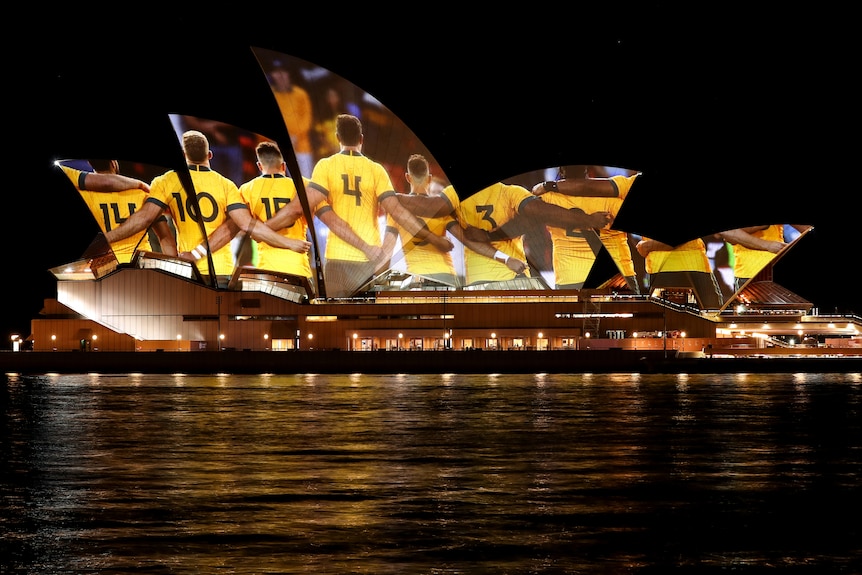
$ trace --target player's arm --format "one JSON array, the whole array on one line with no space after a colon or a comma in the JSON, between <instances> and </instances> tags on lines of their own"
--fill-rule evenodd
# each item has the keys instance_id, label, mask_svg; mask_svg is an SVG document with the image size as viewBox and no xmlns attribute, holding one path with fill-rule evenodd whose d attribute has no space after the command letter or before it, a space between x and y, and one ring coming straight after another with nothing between
<instances>
[{"instance_id":1,"label":"player's arm","mask_svg":"<svg viewBox=\"0 0 862 575\"><path fill-rule=\"evenodd\" d=\"M419 219L400 202L395 193L386 195L385 193L380 199L381 204L397 223L413 237L417 238L421 241L427 242L443 252L448 252L455 248L453 243L444 235L438 235L433 233L422 220ZM429 199L437 199L440 197L433 197ZM443 198L446 204L450 203Z\"/></svg>"},{"instance_id":2,"label":"player's arm","mask_svg":"<svg viewBox=\"0 0 862 575\"><path fill-rule=\"evenodd\" d=\"M449 201L444 195L433 196L417 194L406 194L396 193L395 196L398 200L400 204L412 214L421 217L443 217L452 213L454 208Z\"/></svg>"},{"instance_id":3,"label":"player's arm","mask_svg":"<svg viewBox=\"0 0 862 575\"><path fill-rule=\"evenodd\" d=\"M516 273L524 273L527 268L526 263L499 250L487 239L481 239L481 234L475 235L469 232L456 221L449 222L447 230L459 241L465 246L477 253L505 264L510 269ZM486 231L471 226L472 230L476 230L488 234Z\"/></svg>"},{"instance_id":4,"label":"player's arm","mask_svg":"<svg viewBox=\"0 0 862 575\"><path fill-rule=\"evenodd\" d=\"M348 223L331 209L322 209L317 212L318 219L328 227L330 231L351 245L361 250L370 262L378 262L383 259L384 255L381 247L375 245L369 244L358 235Z\"/></svg>"},{"instance_id":5,"label":"player's arm","mask_svg":"<svg viewBox=\"0 0 862 575\"><path fill-rule=\"evenodd\" d=\"M505 240L521 236L530 231L535 227L536 223L527 221L529 220L521 214L519 214L510 220L490 231L468 225L464 227L464 234L468 237L476 241L485 242Z\"/></svg>"},{"instance_id":6,"label":"player's arm","mask_svg":"<svg viewBox=\"0 0 862 575\"><path fill-rule=\"evenodd\" d=\"M298 220L304 216L302 204L298 197L283 206L271 217L266 221L266 225L274 231L278 231L290 227ZM306 179L304 187L310 210L313 214L318 207L325 202L326 197L320 187Z\"/></svg>"},{"instance_id":7,"label":"player's arm","mask_svg":"<svg viewBox=\"0 0 862 575\"><path fill-rule=\"evenodd\" d=\"M653 251L672 251L675 247L660 241L647 238L642 238L636 245L636 249L641 256L645 257Z\"/></svg>"},{"instance_id":8,"label":"player's arm","mask_svg":"<svg viewBox=\"0 0 862 575\"><path fill-rule=\"evenodd\" d=\"M300 253L307 253L311 246L310 241L284 237L253 216L246 205L228 210L228 216L238 227L241 231L250 236L255 240L276 247L291 250ZM223 241L223 237L221 236L216 240Z\"/></svg>"},{"instance_id":9,"label":"player's arm","mask_svg":"<svg viewBox=\"0 0 862 575\"><path fill-rule=\"evenodd\" d=\"M89 172L84 172L83 178L83 182L79 182L82 190L105 193L119 192L132 189L140 189L149 192L150 188L148 184L138 179L118 174L113 174Z\"/></svg>"},{"instance_id":10,"label":"player's arm","mask_svg":"<svg viewBox=\"0 0 862 575\"><path fill-rule=\"evenodd\" d=\"M399 233L397 229L391 225L387 225L385 231L381 251L381 261L374 274L378 274L391 267L391 263L395 250Z\"/></svg>"},{"instance_id":11,"label":"player's arm","mask_svg":"<svg viewBox=\"0 0 862 575\"><path fill-rule=\"evenodd\" d=\"M165 255L174 256L178 256L176 238L164 216L161 216L153 223L152 228L158 238L161 250Z\"/></svg>"},{"instance_id":12,"label":"player's arm","mask_svg":"<svg viewBox=\"0 0 862 575\"><path fill-rule=\"evenodd\" d=\"M548 226L566 229L599 229L608 227L614 221L611 213L606 211L596 212L589 214L578 208L567 209L544 201L539 198L529 198L521 203L519 214L533 219L533 221L541 222Z\"/></svg>"},{"instance_id":13,"label":"player's arm","mask_svg":"<svg viewBox=\"0 0 862 575\"><path fill-rule=\"evenodd\" d=\"M105 238L110 244L131 236L147 229L163 212L166 206L148 199L145 203L119 226L105 233Z\"/></svg>"},{"instance_id":14,"label":"player's arm","mask_svg":"<svg viewBox=\"0 0 862 575\"><path fill-rule=\"evenodd\" d=\"M719 234L722 239L731 244L740 245L753 250L766 251L773 253L777 253L787 245L783 242L774 240L768 240L752 235L749 230L758 231L756 230L764 229L769 226L761 226L763 227L741 228L724 231Z\"/></svg>"},{"instance_id":15,"label":"player's arm","mask_svg":"<svg viewBox=\"0 0 862 575\"><path fill-rule=\"evenodd\" d=\"M619 191L617 185L613 180L605 178L578 178L572 179L550 180L538 183L532 189L532 193L537 196L541 195L547 192L557 192L566 195L588 197L619 197Z\"/></svg>"},{"instance_id":16,"label":"player's arm","mask_svg":"<svg viewBox=\"0 0 862 575\"><path fill-rule=\"evenodd\" d=\"M203 242L197 246L190 252L181 252L177 255L182 259L189 261L194 261L205 257L208 251L214 253L229 243L240 231L238 224L233 219L229 218L224 222L209 235L206 242Z\"/></svg>"}]
</instances>

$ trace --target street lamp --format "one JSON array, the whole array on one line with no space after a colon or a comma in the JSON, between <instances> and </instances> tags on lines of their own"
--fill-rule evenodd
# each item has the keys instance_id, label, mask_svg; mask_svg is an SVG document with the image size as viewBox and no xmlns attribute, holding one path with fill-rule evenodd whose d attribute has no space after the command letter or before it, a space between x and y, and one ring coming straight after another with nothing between
<instances>
[{"instance_id":1,"label":"street lamp","mask_svg":"<svg viewBox=\"0 0 862 575\"><path fill-rule=\"evenodd\" d=\"M353 333L352 337L353 339L352 351L356 351L356 343L358 336L358 334L357 333Z\"/></svg>"},{"instance_id":2,"label":"street lamp","mask_svg":"<svg viewBox=\"0 0 862 575\"><path fill-rule=\"evenodd\" d=\"M177 351L180 351L181 347L181 338L182 340L181 334L177 334L176 338L177 340Z\"/></svg>"},{"instance_id":3,"label":"street lamp","mask_svg":"<svg viewBox=\"0 0 862 575\"><path fill-rule=\"evenodd\" d=\"M401 350L403 346L402 347L402 343L403 333L398 333L398 337L397 350Z\"/></svg>"},{"instance_id":4,"label":"street lamp","mask_svg":"<svg viewBox=\"0 0 862 575\"><path fill-rule=\"evenodd\" d=\"M55 351L57 350L56 345L56 335L52 335L51 338L53 351Z\"/></svg>"},{"instance_id":5,"label":"street lamp","mask_svg":"<svg viewBox=\"0 0 862 575\"><path fill-rule=\"evenodd\" d=\"M221 351L223 347L223 340L225 339L225 335L224 334L220 334L219 337L219 351Z\"/></svg>"}]
</instances>

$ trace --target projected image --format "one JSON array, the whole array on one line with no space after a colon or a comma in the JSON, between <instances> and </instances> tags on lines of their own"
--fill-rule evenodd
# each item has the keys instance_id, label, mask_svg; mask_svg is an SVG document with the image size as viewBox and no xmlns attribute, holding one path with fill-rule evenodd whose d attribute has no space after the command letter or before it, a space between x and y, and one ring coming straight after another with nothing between
<instances>
[{"instance_id":1,"label":"projected image","mask_svg":"<svg viewBox=\"0 0 862 575\"><path fill-rule=\"evenodd\" d=\"M263 286L273 273L292 284L298 277L308 298L364 298L372 290L577 290L611 288L618 294L653 295L706 309L720 309L809 230L810 226L766 225L725 231L675 245L617 228L614 221L641 174L637 170L611 166L561 165L516 175L477 191L457 191L431 153L405 124L373 96L327 69L275 51L253 49L280 116L273 119L275 139L218 120L182 115L170 116L186 165L170 170L108 160L74 160L61 165L104 231L87 252L103 251L121 265L132 261L136 251L157 252L192 265L201 281L216 287L239 289L238 274Z\"/></svg>"},{"instance_id":2,"label":"projected image","mask_svg":"<svg viewBox=\"0 0 862 575\"><path fill-rule=\"evenodd\" d=\"M635 264L639 265L637 255L641 256L645 273L642 278L643 292L683 304L699 305L702 309L722 310L740 291L757 277L813 228L808 225L775 224L736 229L698 238L673 246L654 239L631 234L636 241Z\"/></svg>"},{"instance_id":3,"label":"projected image","mask_svg":"<svg viewBox=\"0 0 862 575\"><path fill-rule=\"evenodd\" d=\"M450 209L444 205L447 213L439 217L432 216L419 219L436 241L419 238L397 222L389 213L386 217L383 245L383 256L387 270L385 285L402 289L434 289L457 288L463 286L463 274L458 271L463 268L463 247L456 237L449 234L450 226L456 222ZM441 197L446 189L445 182L432 174L428 159L424 155L416 153L408 158L405 177L409 185L408 195L424 197ZM440 241L447 241L441 246ZM453 192L450 185L449 193Z\"/></svg>"},{"instance_id":4,"label":"projected image","mask_svg":"<svg viewBox=\"0 0 862 575\"><path fill-rule=\"evenodd\" d=\"M133 214L141 211L149 195L150 188L149 183L156 175L162 173L163 169L138 163L123 162L113 159L91 159L87 160L64 160L56 163L70 180L86 204L100 228L102 233L115 239L109 242L105 237L95 239L88 251L91 258L113 254L119 264L128 264L138 250L176 255L176 240L172 224L162 209L151 222L134 228L122 227Z\"/></svg>"},{"instance_id":5,"label":"projected image","mask_svg":"<svg viewBox=\"0 0 862 575\"><path fill-rule=\"evenodd\" d=\"M732 272L732 286L734 291L740 290L778 256L782 254L804 234L813 228L809 225L785 224L773 224L728 230L720 234L721 239L725 242L728 252L729 268Z\"/></svg>"},{"instance_id":6,"label":"projected image","mask_svg":"<svg viewBox=\"0 0 862 575\"><path fill-rule=\"evenodd\" d=\"M311 244L308 240L308 227L300 204L297 200L297 181L288 174L281 149L275 141L225 123L193 117L174 115L171 120L182 146L188 166L188 174L194 194L181 203L180 172L172 173L168 184L176 191L169 194L177 198L169 207L178 211L179 257L196 262L204 276L208 274L210 258L219 285L228 287L238 268L252 268L294 275L310 283L313 277L309 256ZM153 192L159 189L154 180Z\"/></svg>"},{"instance_id":7,"label":"projected image","mask_svg":"<svg viewBox=\"0 0 862 575\"><path fill-rule=\"evenodd\" d=\"M638 240L636 246L637 253L643 257L645 273L643 280L645 292L651 295L660 295L666 299L680 304L697 306L703 309L718 310L724 301L724 297L707 253L707 245L703 238L696 238L678 245L670 245L657 239L641 236Z\"/></svg>"},{"instance_id":8,"label":"projected image","mask_svg":"<svg viewBox=\"0 0 862 575\"><path fill-rule=\"evenodd\" d=\"M255 53L268 81L290 137L291 150L302 176L311 179L306 189L309 207L322 226L312 225L317 245L321 247L325 296L330 297L350 297L382 285L410 285L442 281L441 285L456 286L451 269L429 267L423 255L406 259L412 251L426 247L439 251L434 255L438 263L451 258L454 244L439 223L425 221L402 207L396 194L424 193L444 187L450 183L430 152L392 112L372 96L328 70L288 55L256 48ZM417 186L407 179L408 162L413 155L422 156L427 163L428 180ZM331 211L348 226L333 227L324 220Z\"/></svg>"},{"instance_id":9,"label":"projected image","mask_svg":"<svg viewBox=\"0 0 862 575\"><path fill-rule=\"evenodd\" d=\"M632 255L632 247L627 232L613 228L613 221L639 174L632 170L600 166L573 165L559 167L555 176L534 184L531 189L535 195L540 195L544 201L568 209L581 211L587 214L606 213L610 223L598 228L567 228L555 226L546 226L551 241L553 280L551 284L557 289L583 289L603 248L607 251L631 293L640 293L640 286Z\"/></svg>"},{"instance_id":10,"label":"projected image","mask_svg":"<svg viewBox=\"0 0 862 575\"><path fill-rule=\"evenodd\" d=\"M570 166L573 177L565 177L566 167L520 175L461 198L451 185L434 194L399 196L402 205L417 216L447 218L445 226L456 248L452 251L464 257L453 257L454 271L462 288L468 290L549 289L581 289L591 271L598 252L604 248L612 253L620 272L630 277L635 292L637 284L626 233L611 230L611 223L638 173L618 173L608 178L609 168Z\"/></svg>"}]
</instances>

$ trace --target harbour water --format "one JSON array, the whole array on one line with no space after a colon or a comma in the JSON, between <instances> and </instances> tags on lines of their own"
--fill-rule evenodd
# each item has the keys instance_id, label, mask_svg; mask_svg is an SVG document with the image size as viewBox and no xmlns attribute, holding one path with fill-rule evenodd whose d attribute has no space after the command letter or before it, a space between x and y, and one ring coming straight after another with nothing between
<instances>
[{"instance_id":1,"label":"harbour water","mask_svg":"<svg viewBox=\"0 0 862 575\"><path fill-rule=\"evenodd\" d=\"M1 375L0 573L56 574L79 573L551 574L690 573L862 573L862 373L739 374L337 375Z\"/></svg>"}]
</instances>

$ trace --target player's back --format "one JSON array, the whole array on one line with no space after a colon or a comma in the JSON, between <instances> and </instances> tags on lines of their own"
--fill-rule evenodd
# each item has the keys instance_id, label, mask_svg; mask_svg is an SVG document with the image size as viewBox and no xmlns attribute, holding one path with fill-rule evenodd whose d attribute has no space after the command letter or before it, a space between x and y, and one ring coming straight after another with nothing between
<instances>
[{"instance_id":1,"label":"player's back","mask_svg":"<svg viewBox=\"0 0 862 575\"><path fill-rule=\"evenodd\" d=\"M131 189L123 191L108 193L103 193L79 190L81 196L84 200L103 233L110 231L118 227L142 206L148 194L140 189ZM152 249L148 241L139 247L140 241L147 231L141 231L121 240L114 242L111 246L119 262L124 263L130 262L136 248L147 250Z\"/></svg>"},{"instance_id":2,"label":"player's back","mask_svg":"<svg viewBox=\"0 0 862 575\"><path fill-rule=\"evenodd\" d=\"M348 223L363 240L372 245L381 245L379 219L379 198L385 193L395 193L390 178L384 167L380 164L355 151L345 151L317 161L309 185L320 190L335 213ZM327 245L327 257L334 257L338 259L366 259L358 249L342 240L336 235L331 235Z\"/></svg>"},{"instance_id":3,"label":"player's back","mask_svg":"<svg viewBox=\"0 0 862 575\"><path fill-rule=\"evenodd\" d=\"M524 201L540 200L528 190L521 186L500 183L496 183L473 194L467 198L460 200L458 215L462 223L489 231L501 226L514 218L519 212Z\"/></svg>"}]
</instances>

